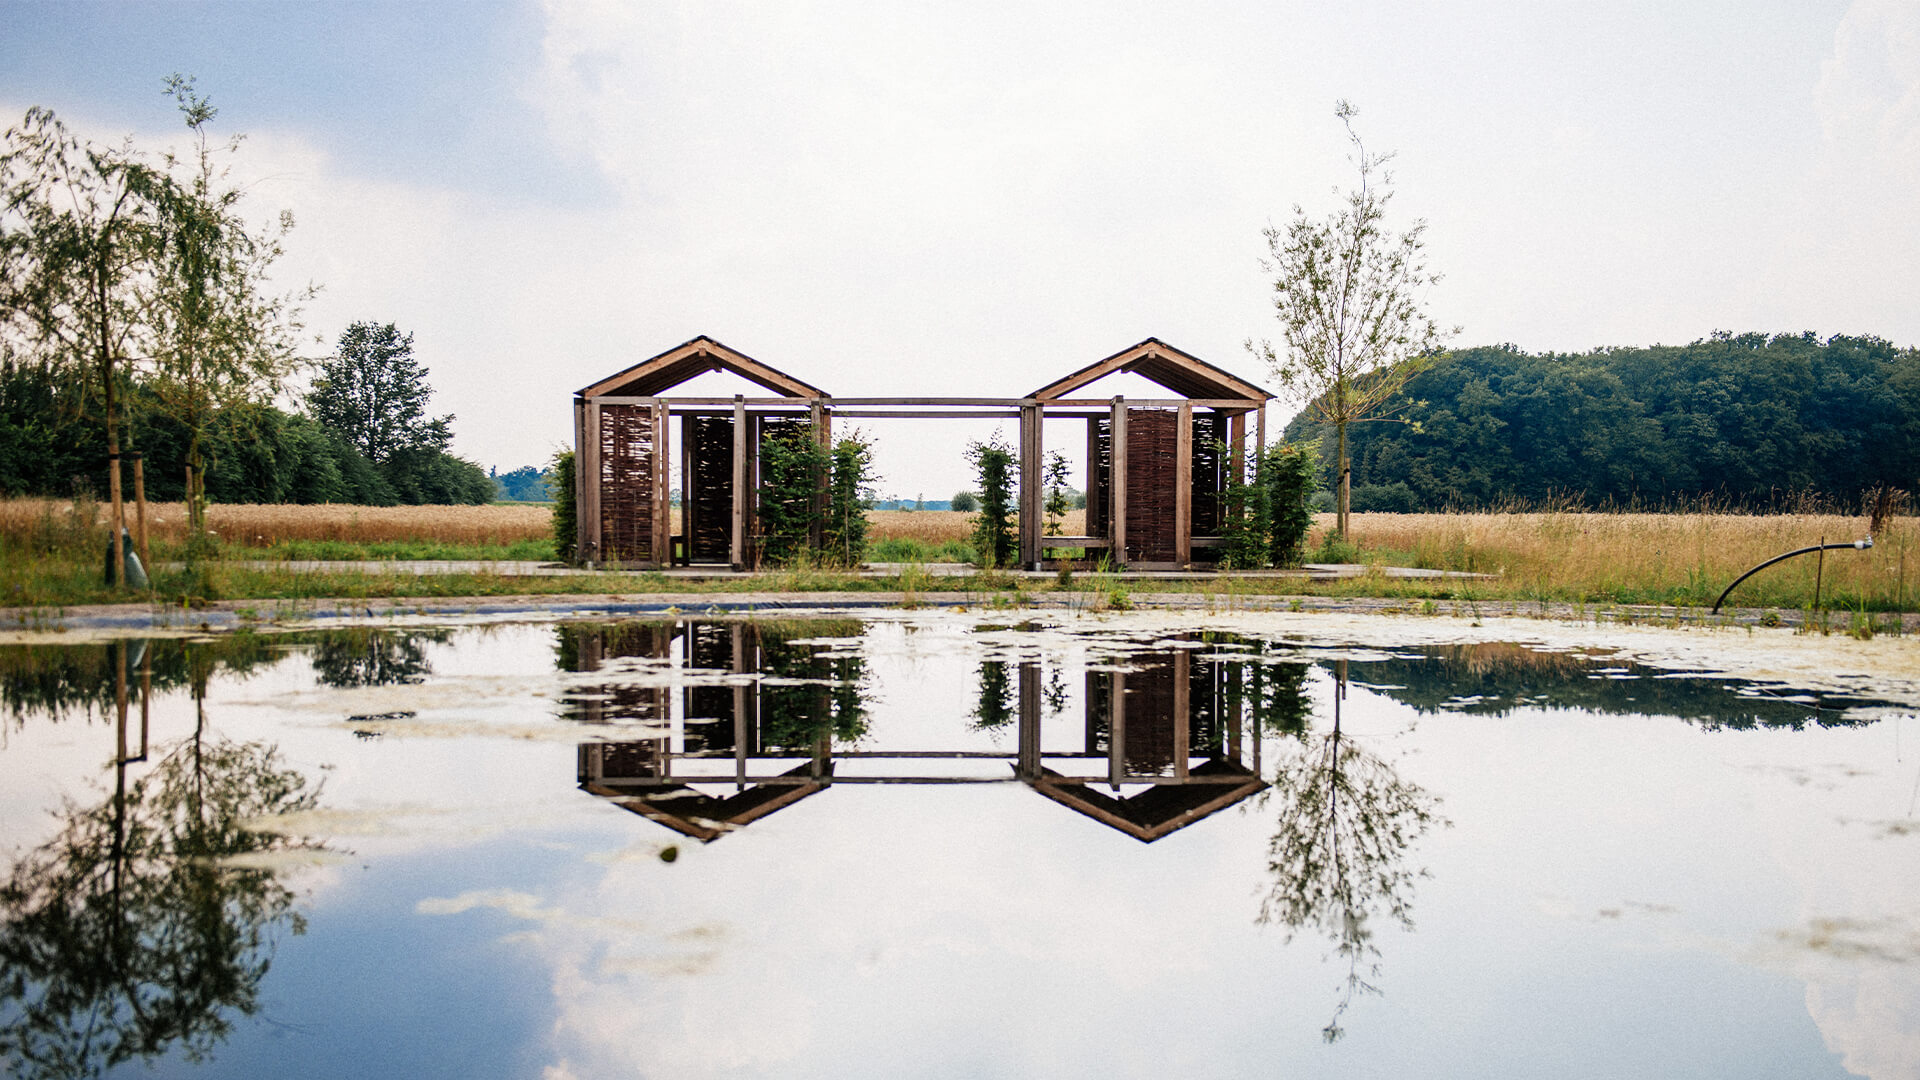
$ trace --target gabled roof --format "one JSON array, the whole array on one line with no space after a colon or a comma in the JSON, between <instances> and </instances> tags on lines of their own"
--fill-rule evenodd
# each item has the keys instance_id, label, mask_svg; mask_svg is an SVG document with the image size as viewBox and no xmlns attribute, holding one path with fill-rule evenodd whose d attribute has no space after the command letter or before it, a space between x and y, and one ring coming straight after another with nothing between
<instances>
[{"instance_id":1,"label":"gabled roof","mask_svg":"<svg viewBox=\"0 0 1920 1080\"><path fill-rule=\"evenodd\" d=\"M1151 842L1235 804L1269 786L1257 776L1238 764L1216 759L1194 768L1187 783L1157 784L1136 795L1119 799L1095 789L1088 781L1066 777L1045 767L1029 784L1042 795L1142 841Z\"/></svg>"},{"instance_id":2,"label":"gabled roof","mask_svg":"<svg viewBox=\"0 0 1920 1080\"><path fill-rule=\"evenodd\" d=\"M782 774L782 782L763 783L724 798L717 798L682 783L624 784L616 779L582 783L582 790L611 800L617 805L706 844L763 817L821 791L830 785L830 778L811 778L809 763Z\"/></svg>"},{"instance_id":3,"label":"gabled roof","mask_svg":"<svg viewBox=\"0 0 1920 1080\"><path fill-rule=\"evenodd\" d=\"M1113 373L1129 371L1147 378L1186 398L1197 399L1236 399L1271 400L1272 394L1217 367L1154 338L1149 339L1064 377L1030 394L1032 398L1047 400L1067 397L1075 390Z\"/></svg>"},{"instance_id":4,"label":"gabled roof","mask_svg":"<svg viewBox=\"0 0 1920 1080\"><path fill-rule=\"evenodd\" d=\"M831 396L824 391L762 363L703 335L597 382L579 391L579 397L595 397L611 395L653 397L709 371L722 370L729 371L769 390L778 396L811 398Z\"/></svg>"}]
</instances>

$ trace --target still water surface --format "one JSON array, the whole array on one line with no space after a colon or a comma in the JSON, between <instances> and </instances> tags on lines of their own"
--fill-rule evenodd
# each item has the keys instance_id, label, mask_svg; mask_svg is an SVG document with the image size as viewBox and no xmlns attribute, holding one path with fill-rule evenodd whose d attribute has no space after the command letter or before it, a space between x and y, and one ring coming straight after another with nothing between
<instances>
[{"instance_id":1,"label":"still water surface","mask_svg":"<svg viewBox=\"0 0 1920 1080\"><path fill-rule=\"evenodd\" d=\"M19 1077L97 1076L1567 1076L1920 1077L1920 770L1908 708L1638 665L1606 652L1503 643L1388 647L1118 618L995 623L955 614L894 613L812 621L557 622L0 647L0 858L0 1059Z\"/></svg>"}]
</instances>

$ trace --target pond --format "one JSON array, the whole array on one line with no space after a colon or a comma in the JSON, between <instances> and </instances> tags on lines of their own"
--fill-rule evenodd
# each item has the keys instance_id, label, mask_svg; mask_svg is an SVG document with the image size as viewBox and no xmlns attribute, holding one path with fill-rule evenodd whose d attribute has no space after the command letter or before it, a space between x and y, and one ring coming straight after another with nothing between
<instances>
[{"instance_id":1,"label":"pond","mask_svg":"<svg viewBox=\"0 0 1920 1080\"><path fill-rule=\"evenodd\" d=\"M1920 748L1906 687L1738 678L1699 661L1730 633L1664 651L1591 645L1575 633L1498 635L1281 616L867 611L816 617L463 622L0 646L0 968L0 1055L13 1075L679 1077L1322 1075L1913 1077L1920 1074Z\"/></svg>"}]
</instances>

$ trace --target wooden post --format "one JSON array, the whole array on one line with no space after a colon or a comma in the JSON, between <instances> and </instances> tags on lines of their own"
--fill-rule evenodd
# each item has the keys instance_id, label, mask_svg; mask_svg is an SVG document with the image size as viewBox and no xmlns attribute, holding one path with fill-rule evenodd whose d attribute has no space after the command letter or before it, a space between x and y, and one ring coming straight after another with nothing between
<instances>
[{"instance_id":1,"label":"wooden post","mask_svg":"<svg viewBox=\"0 0 1920 1080\"><path fill-rule=\"evenodd\" d=\"M1191 701L1190 691L1191 667L1190 650L1176 649L1173 656L1173 692L1172 696L1173 724L1173 764L1175 778L1184 780L1189 777Z\"/></svg>"},{"instance_id":2,"label":"wooden post","mask_svg":"<svg viewBox=\"0 0 1920 1080\"><path fill-rule=\"evenodd\" d=\"M1111 406L1111 454L1109 508L1111 536L1110 560L1115 569L1124 569L1126 564L1127 500L1127 415L1124 396L1114 396Z\"/></svg>"},{"instance_id":3,"label":"wooden post","mask_svg":"<svg viewBox=\"0 0 1920 1080\"><path fill-rule=\"evenodd\" d=\"M1040 756L1041 694L1038 664L1026 662L1019 665L1019 743L1018 776L1025 780L1037 779L1040 772Z\"/></svg>"},{"instance_id":4,"label":"wooden post","mask_svg":"<svg viewBox=\"0 0 1920 1080\"><path fill-rule=\"evenodd\" d=\"M1125 684L1125 674L1117 671L1112 673L1110 687L1109 730L1109 781L1112 789L1118 791L1125 773Z\"/></svg>"},{"instance_id":5,"label":"wooden post","mask_svg":"<svg viewBox=\"0 0 1920 1080\"><path fill-rule=\"evenodd\" d=\"M821 399L815 398L809 402L809 420L811 433L817 445L825 452L826 467L819 478L813 501L813 509L809 530L809 545L817 552L824 545L824 518L828 510L831 479L831 454L832 444L827 433L824 407Z\"/></svg>"},{"instance_id":6,"label":"wooden post","mask_svg":"<svg viewBox=\"0 0 1920 1080\"><path fill-rule=\"evenodd\" d=\"M695 482L692 454L694 446L694 421L692 417L682 416L681 421L681 437L680 442L682 473L680 514L680 531L686 563L691 563L694 530Z\"/></svg>"},{"instance_id":7,"label":"wooden post","mask_svg":"<svg viewBox=\"0 0 1920 1080\"><path fill-rule=\"evenodd\" d=\"M1174 499L1174 560L1181 569L1186 569L1192 560L1192 495L1193 415L1191 402L1183 401L1177 409L1176 424Z\"/></svg>"},{"instance_id":8,"label":"wooden post","mask_svg":"<svg viewBox=\"0 0 1920 1080\"><path fill-rule=\"evenodd\" d=\"M1085 487L1088 503L1085 530L1087 536L1106 535L1108 531L1104 521L1098 522L1099 532L1095 531L1094 511L1099 479L1098 462L1099 441L1097 417L1088 417L1087 422L1086 482Z\"/></svg>"},{"instance_id":9,"label":"wooden post","mask_svg":"<svg viewBox=\"0 0 1920 1080\"><path fill-rule=\"evenodd\" d=\"M1247 483L1249 479L1245 470L1246 460L1246 417L1244 411L1232 415L1228 421L1228 439L1230 450L1228 484Z\"/></svg>"},{"instance_id":10,"label":"wooden post","mask_svg":"<svg viewBox=\"0 0 1920 1080\"><path fill-rule=\"evenodd\" d=\"M1041 407L1037 404L1021 405L1020 428L1020 483L1019 514L1020 561L1023 569L1037 569L1042 556L1041 546L1043 505L1042 488L1042 463L1043 449Z\"/></svg>"},{"instance_id":11,"label":"wooden post","mask_svg":"<svg viewBox=\"0 0 1920 1080\"><path fill-rule=\"evenodd\" d=\"M576 475L578 483L576 514L580 529L578 548L578 556L590 565L602 562L603 554L601 547L603 535L600 511L601 493L600 404L588 398L582 404L581 439L576 457Z\"/></svg>"},{"instance_id":12,"label":"wooden post","mask_svg":"<svg viewBox=\"0 0 1920 1080\"><path fill-rule=\"evenodd\" d=\"M736 770L736 791L743 791L746 785L748 744L751 733L748 724L747 696L750 689L744 685L734 685L732 692L732 697ZM731 671L736 674L746 673L746 658L744 654L743 627L737 623L728 627L731 649Z\"/></svg>"},{"instance_id":13,"label":"wooden post","mask_svg":"<svg viewBox=\"0 0 1920 1080\"><path fill-rule=\"evenodd\" d=\"M656 401L652 407L653 447L654 458L651 473L653 492L652 558L656 567L664 568L672 564L672 547L670 505L670 440L668 436L669 406L663 401Z\"/></svg>"},{"instance_id":14,"label":"wooden post","mask_svg":"<svg viewBox=\"0 0 1920 1080\"><path fill-rule=\"evenodd\" d=\"M124 525L124 506L122 490L122 456L117 450L109 453L110 523L112 559L112 584L118 587L125 587L125 551L122 536Z\"/></svg>"},{"instance_id":15,"label":"wooden post","mask_svg":"<svg viewBox=\"0 0 1920 1080\"><path fill-rule=\"evenodd\" d=\"M735 571L747 570L746 535L746 523L748 488L747 431L747 416L743 395L735 395L734 407L732 469L733 479L730 552L730 564Z\"/></svg>"}]
</instances>

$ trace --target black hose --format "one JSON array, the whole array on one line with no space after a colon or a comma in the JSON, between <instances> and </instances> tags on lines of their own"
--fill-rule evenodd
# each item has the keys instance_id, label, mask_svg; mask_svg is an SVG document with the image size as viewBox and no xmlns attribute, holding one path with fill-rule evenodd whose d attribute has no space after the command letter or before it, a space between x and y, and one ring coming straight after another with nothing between
<instances>
[{"instance_id":1,"label":"black hose","mask_svg":"<svg viewBox=\"0 0 1920 1080\"><path fill-rule=\"evenodd\" d=\"M1742 582L1760 570L1789 558L1805 554L1832 549L1870 549L1873 545L1872 536L1862 540L1847 542L1814 545L1791 551L1767 560L1748 570L1733 581L1721 595L1709 613L1716 614L1720 607L1735 588Z\"/></svg>"}]
</instances>

